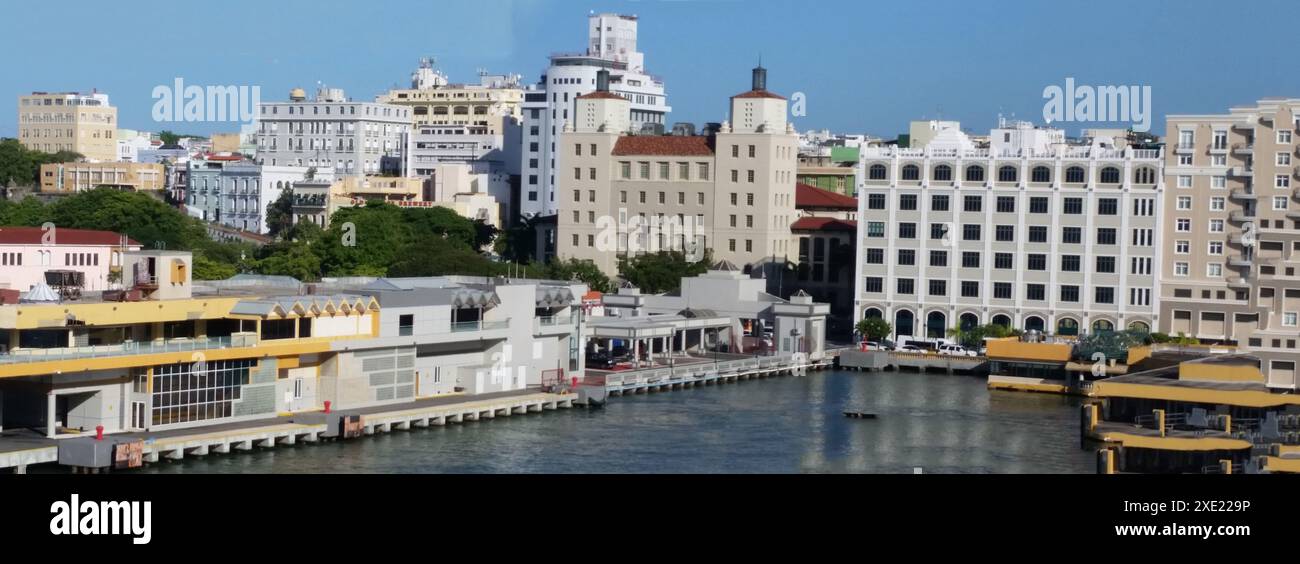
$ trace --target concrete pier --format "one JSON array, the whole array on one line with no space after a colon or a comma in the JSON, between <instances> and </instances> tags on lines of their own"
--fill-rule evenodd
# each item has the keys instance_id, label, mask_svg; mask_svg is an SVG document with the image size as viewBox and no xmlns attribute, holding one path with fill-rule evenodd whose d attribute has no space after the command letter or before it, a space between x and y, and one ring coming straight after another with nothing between
<instances>
[{"instance_id":1,"label":"concrete pier","mask_svg":"<svg viewBox=\"0 0 1300 564\"><path fill-rule=\"evenodd\" d=\"M597 385L603 384L609 396L617 396L679 390L700 385L710 385L779 376L790 376L812 370L820 370L832 367L832 359L812 361L797 358L793 355L747 357L740 355L727 355L716 359L694 356L682 358L682 363L669 366L628 371L605 372L595 379Z\"/></svg>"}]
</instances>

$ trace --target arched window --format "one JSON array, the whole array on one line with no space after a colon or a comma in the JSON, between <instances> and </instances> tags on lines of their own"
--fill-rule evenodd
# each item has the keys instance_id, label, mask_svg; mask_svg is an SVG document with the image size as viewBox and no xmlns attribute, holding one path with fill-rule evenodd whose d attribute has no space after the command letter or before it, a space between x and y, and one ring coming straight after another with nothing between
<instances>
[{"instance_id":1,"label":"arched window","mask_svg":"<svg viewBox=\"0 0 1300 564\"><path fill-rule=\"evenodd\" d=\"M991 323L1006 328L1010 329L1011 325L1011 320L1008 315L999 314L992 317Z\"/></svg>"},{"instance_id":2,"label":"arched window","mask_svg":"<svg viewBox=\"0 0 1300 564\"><path fill-rule=\"evenodd\" d=\"M959 318L959 327L964 331L968 331L978 326L979 322L978 316L972 313L963 313Z\"/></svg>"},{"instance_id":3,"label":"arched window","mask_svg":"<svg viewBox=\"0 0 1300 564\"><path fill-rule=\"evenodd\" d=\"M1133 182L1136 184L1145 185L1152 185L1156 183L1155 173L1154 169L1147 167L1139 167L1134 172Z\"/></svg>"},{"instance_id":4,"label":"arched window","mask_svg":"<svg viewBox=\"0 0 1300 564\"><path fill-rule=\"evenodd\" d=\"M1077 336L1079 333L1079 323L1074 319L1066 317L1068 318L1063 318L1058 321L1057 332L1058 335L1069 336Z\"/></svg>"},{"instance_id":5,"label":"arched window","mask_svg":"<svg viewBox=\"0 0 1300 564\"><path fill-rule=\"evenodd\" d=\"M448 115L448 108L445 106L436 106L433 110L433 115Z\"/></svg>"},{"instance_id":6,"label":"arched window","mask_svg":"<svg viewBox=\"0 0 1300 564\"><path fill-rule=\"evenodd\" d=\"M417 116L423 116L428 114L428 108L424 106L418 106L413 109L413 114Z\"/></svg>"},{"instance_id":7,"label":"arched window","mask_svg":"<svg viewBox=\"0 0 1300 564\"><path fill-rule=\"evenodd\" d=\"M911 311L905 310L901 310L896 313L894 327L896 336L911 336L914 332L914 317Z\"/></svg>"},{"instance_id":8,"label":"arched window","mask_svg":"<svg viewBox=\"0 0 1300 564\"><path fill-rule=\"evenodd\" d=\"M869 169L869 174L868 176L870 180L885 180L887 177L887 168L882 164L874 164Z\"/></svg>"},{"instance_id":9,"label":"arched window","mask_svg":"<svg viewBox=\"0 0 1300 564\"><path fill-rule=\"evenodd\" d=\"M985 179L985 171L982 166L972 165L965 168L965 181L970 182L983 182Z\"/></svg>"},{"instance_id":10,"label":"arched window","mask_svg":"<svg viewBox=\"0 0 1300 564\"><path fill-rule=\"evenodd\" d=\"M934 167L932 177L934 181L952 181L952 168L948 165L938 165Z\"/></svg>"},{"instance_id":11,"label":"arched window","mask_svg":"<svg viewBox=\"0 0 1300 564\"><path fill-rule=\"evenodd\" d=\"M1051 180L1051 170L1045 166L1035 166L1031 171L1031 181L1037 183L1049 183Z\"/></svg>"},{"instance_id":12,"label":"arched window","mask_svg":"<svg viewBox=\"0 0 1300 564\"><path fill-rule=\"evenodd\" d=\"M468 107L462 106L456 106L453 110L453 115L468 115L468 111L469 111Z\"/></svg>"},{"instance_id":13,"label":"arched window","mask_svg":"<svg viewBox=\"0 0 1300 564\"><path fill-rule=\"evenodd\" d=\"M864 311L863 318L868 319L883 318L883 314L881 310L877 308L871 307L873 308L868 308Z\"/></svg>"},{"instance_id":14,"label":"arched window","mask_svg":"<svg viewBox=\"0 0 1300 564\"><path fill-rule=\"evenodd\" d=\"M1085 183L1086 172L1082 167L1076 166L1070 166L1065 172L1065 183Z\"/></svg>"},{"instance_id":15,"label":"arched window","mask_svg":"<svg viewBox=\"0 0 1300 564\"><path fill-rule=\"evenodd\" d=\"M1138 331L1148 333L1150 332L1150 327L1147 323L1140 321L1135 321L1128 324L1128 329L1134 331Z\"/></svg>"},{"instance_id":16,"label":"arched window","mask_svg":"<svg viewBox=\"0 0 1300 564\"><path fill-rule=\"evenodd\" d=\"M919 180L919 167L910 164L904 166L902 169L901 176L902 180L910 180L912 181Z\"/></svg>"},{"instance_id":17,"label":"arched window","mask_svg":"<svg viewBox=\"0 0 1300 564\"><path fill-rule=\"evenodd\" d=\"M1092 326L1092 331L1095 333L1106 332L1110 332L1114 331L1114 324L1107 320L1102 319L1094 322Z\"/></svg>"},{"instance_id":18,"label":"arched window","mask_svg":"<svg viewBox=\"0 0 1300 564\"><path fill-rule=\"evenodd\" d=\"M1100 183L1107 184L1118 184L1120 181L1120 172L1118 168L1114 167L1104 167L1100 173Z\"/></svg>"},{"instance_id":19,"label":"arched window","mask_svg":"<svg viewBox=\"0 0 1300 564\"><path fill-rule=\"evenodd\" d=\"M1018 177L1018 172L1016 167L1008 165L998 168L998 182L1016 182Z\"/></svg>"},{"instance_id":20,"label":"arched window","mask_svg":"<svg viewBox=\"0 0 1300 564\"><path fill-rule=\"evenodd\" d=\"M1044 331L1045 325L1044 319L1038 316L1030 316L1024 319L1024 329L1027 331L1035 331L1040 332Z\"/></svg>"},{"instance_id":21,"label":"arched window","mask_svg":"<svg viewBox=\"0 0 1300 564\"><path fill-rule=\"evenodd\" d=\"M945 337L947 332L946 317L944 313L937 311L930 312L926 319L926 338L935 339Z\"/></svg>"}]
</instances>

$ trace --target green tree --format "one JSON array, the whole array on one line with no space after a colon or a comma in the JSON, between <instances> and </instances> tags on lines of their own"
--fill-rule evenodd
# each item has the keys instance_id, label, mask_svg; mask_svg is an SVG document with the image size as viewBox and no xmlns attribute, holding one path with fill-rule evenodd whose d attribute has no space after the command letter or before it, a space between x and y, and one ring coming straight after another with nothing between
<instances>
[{"instance_id":1,"label":"green tree","mask_svg":"<svg viewBox=\"0 0 1300 564\"><path fill-rule=\"evenodd\" d=\"M575 259L569 259L565 261L553 260L540 269L537 274L546 279L567 281L576 279L588 285L593 290L604 293L613 291L614 286L611 280L591 261L582 261Z\"/></svg>"},{"instance_id":2,"label":"green tree","mask_svg":"<svg viewBox=\"0 0 1300 564\"><path fill-rule=\"evenodd\" d=\"M855 325L855 329L858 334L862 336L864 340L877 341L887 338L892 332L892 326L882 318L876 317L869 317L861 320Z\"/></svg>"},{"instance_id":3,"label":"green tree","mask_svg":"<svg viewBox=\"0 0 1300 564\"><path fill-rule=\"evenodd\" d=\"M269 203L266 210L266 223L269 235L275 237L288 230L292 225L293 191L291 187L285 187L277 199Z\"/></svg>"},{"instance_id":4,"label":"green tree","mask_svg":"<svg viewBox=\"0 0 1300 564\"><path fill-rule=\"evenodd\" d=\"M164 145L174 145L178 144L181 136L169 130L164 130L159 132L159 138Z\"/></svg>"},{"instance_id":5,"label":"green tree","mask_svg":"<svg viewBox=\"0 0 1300 564\"><path fill-rule=\"evenodd\" d=\"M638 255L632 258L621 257L619 261L619 272L621 277L640 288L643 292L657 294L679 290L681 278L697 276L706 272L711 262L711 252L706 249L703 259L698 261L689 261L682 251L663 251Z\"/></svg>"}]
</instances>

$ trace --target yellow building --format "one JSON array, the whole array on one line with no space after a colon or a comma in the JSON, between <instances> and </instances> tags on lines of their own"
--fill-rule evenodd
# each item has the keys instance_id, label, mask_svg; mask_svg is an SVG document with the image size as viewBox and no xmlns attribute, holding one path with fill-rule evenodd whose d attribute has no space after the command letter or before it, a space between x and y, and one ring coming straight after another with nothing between
<instances>
[{"instance_id":1,"label":"yellow building","mask_svg":"<svg viewBox=\"0 0 1300 564\"><path fill-rule=\"evenodd\" d=\"M294 184L294 195L293 216L295 224L305 221L315 223L323 228L329 228L329 219L338 209L346 207L363 206L370 200L381 200L398 206L417 204L425 201L427 179L415 177L345 176L337 181L305 180Z\"/></svg>"},{"instance_id":2,"label":"yellow building","mask_svg":"<svg viewBox=\"0 0 1300 564\"><path fill-rule=\"evenodd\" d=\"M18 139L28 149L50 153L61 151L71 151L79 153L89 160L103 162L113 162L117 160L117 142L115 135L117 124L117 109L109 104L108 95L96 92L88 95L72 92L56 93L34 92L29 95L20 95L18 102Z\"/></svg>"},{"instance_id":3,"label":"yellow building","mask_svg":"<svg viewBox=\"0 0 1300 564\"><path fill-rule=\"evenodd\" d=\"M524 91L518 86L519 75L491 75L481 72L479 84L450 84L445 75L434 69L432 59L423 59L418 69L412 74L411 88L392 90L377 97L376 102L412 108L412 125L466 125L473 134L501 135L507 120L521 120Z\"/></svg>"},{"instance_id":4,"label":"yellow building","mask_svg":"<svg viewBox=\"0 0 1300 564\"><path fill-rule=\"evenodd\" d=\"M72 162L70 163L55 163L42 165L40 171L40 191L46 193L68 193L89 190L104 186L122 190L141 191L160 191L166 188L166 177L164 168L161 164L120 162Z\"/></svg>"}]
</instances>

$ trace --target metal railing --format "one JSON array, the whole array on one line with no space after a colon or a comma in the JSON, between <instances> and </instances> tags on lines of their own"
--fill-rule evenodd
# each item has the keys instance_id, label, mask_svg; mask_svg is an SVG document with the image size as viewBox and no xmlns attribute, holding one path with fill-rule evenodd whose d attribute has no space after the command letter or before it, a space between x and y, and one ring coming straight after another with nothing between
<instances>
[{"instance_id":1,"label":"metal railing","mask_svg":"<svg viewBox=\"0 0 1300 564\"><path fill-rule=\"evenodd\" d=\"M603 375L601 379L605 386L624 387L630 385L637 386L692 381L711 376L718 377L725 377L756 370L797 366L793 355L783 355L718 361L712 363L706 362L693 363L685 365L635 370L624 373L612 373ZM699 360L703 357L691 357Z\"/></svg>"},{"instance_id":2,"label":"metal railing","mask_svg":"<svg viewBox=\"0 0 1300 564\"><path fill-rule=\"evenodd\" d=\"M175 339L163 341L125 342L119 344L47 349L17 348L0 355L0 364L9 364L43 362L64 360L180 352L184 352L256 346L259 341L257 335L245 334L226 337L208 337L192 339Z\"/></svg>"}]
</instances>

